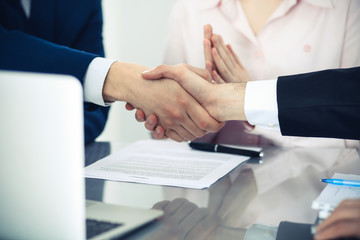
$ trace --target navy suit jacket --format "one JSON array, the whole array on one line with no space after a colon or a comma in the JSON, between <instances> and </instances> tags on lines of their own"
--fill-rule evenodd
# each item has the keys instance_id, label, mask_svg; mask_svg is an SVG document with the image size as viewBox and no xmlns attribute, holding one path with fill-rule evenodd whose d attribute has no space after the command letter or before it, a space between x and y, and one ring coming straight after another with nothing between
<instances>
[{"instance_id":1,"label":"navy suit jacket","mask_svg":"<svg viewBox=\"0 0 360 240\"><path fill-rule=\"evenodd\" d=\"M280 77L278 78L277 89L277 96L280 128L283 135L311 137L328 137L348 139L360 139L360 67L354 68L327 70L311 73Z\"/></svg>"},{"instance_id":2,"label":"navy suit jacket","mask_svg":"<svg viewBox=\"0 0 360 240\"><path fill-rule=\"evenodd\" d=\"M18 0L0 0L0 69L37 72L66 74L74 76L82 83L87 69L91 61L98 56L104 56L104 50L102 40L102 15L101 0L32 0L30 18L28 19L21 7ZM84 103L85 144L93 141L102 131L105 125L107 119L109 108L102 107L88 103Z\"/></svg>"}]
</instances>

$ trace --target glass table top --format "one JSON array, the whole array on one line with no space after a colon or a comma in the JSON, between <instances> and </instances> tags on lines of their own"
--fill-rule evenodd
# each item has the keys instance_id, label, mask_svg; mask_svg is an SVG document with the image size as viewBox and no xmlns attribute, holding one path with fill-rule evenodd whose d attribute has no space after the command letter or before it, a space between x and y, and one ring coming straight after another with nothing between
<instances>
[{"instance_id":1,"label":"glass table top","mask_svg":"<svg viewBox=\"0 0 360 240\"><path fill-rule=\"evenodd\" d=\"M133 183L115 182L96 179L86 179L86 198L116 204L148 208L165 200L172 201L178 198L185 199L199 207L203 208L208 214L215 216L220 225L230 229L246 229L254 224L264 224L274 226L278 226L281 221L286 221L306 223L313 223L318 213L311 208L311 203L320 193L326 185L319 180L332 177L335 172L342 173L360 174L360 162L358 150L349 148L287 148L265 147L263 161L251 161L240 166L206 190L198 190L173 187L157 186ZM86 166L103 157L124 147L127 143L118 143L96 142L86 147ZM155 226L129 237L129 239L146 238L156 232L159 226ZM223 230L216 233L216 239L222 239L221 234L225 237L227 232ZM179 225L175 225L171 233L179 231ZM159 221L158 225L165 224ZM242 233L237 233L239 237Z\"/></svg>"}]
</instances>

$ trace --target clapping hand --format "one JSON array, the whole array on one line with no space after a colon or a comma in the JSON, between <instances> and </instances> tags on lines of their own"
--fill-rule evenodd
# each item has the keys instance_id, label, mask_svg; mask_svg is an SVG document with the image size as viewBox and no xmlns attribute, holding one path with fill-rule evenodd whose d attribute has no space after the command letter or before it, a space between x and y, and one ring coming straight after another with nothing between
<instances>
[{"instance_id":1,"label":"clapping hand","mask_svg":"<svg viewBox=\"0 0 360 240\"><path fill-rule=\"evenodd\" d=\"M211 25L204 25L204 52L206 64L206 68L211 74L215 82L219 84L226 83L247 82L251 80L248 73L237 56L234 52L230 44L225 45L225 44L221 36L216 34L213 34Z\"/></svg>"}]
</instances>

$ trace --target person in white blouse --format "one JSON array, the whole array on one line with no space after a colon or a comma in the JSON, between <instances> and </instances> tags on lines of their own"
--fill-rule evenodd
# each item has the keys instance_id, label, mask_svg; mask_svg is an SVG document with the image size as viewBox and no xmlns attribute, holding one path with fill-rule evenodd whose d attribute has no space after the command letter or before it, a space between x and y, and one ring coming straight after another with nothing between
<instances>
[{"instance_id":1,"label":"person in white blouse","mask_svg":"<svg viewBox=\"0 0 360 240\"><path fill-rule=\"evenodd\" d=\"M164 64L169 65L184 63L198 67L206 67L203 51L203 25L212 24L214 32L220 35L229 44L244 68L243 75L237 75L235 81L251 81L275 79L279 76L289 75L326 69L355 67L360 65L360 11L360 2L355 0L336 1L326 0L317 1L313 0L296 1L290 0L270 0L259 1L237 0L178 0L173 9L169 25L169 33L165 49ZM204 140L216 143L259 145L275 144L281 146L344 146L348 147L357 146L358 142L336 139L327 139L292 137L283 137L278 130L256 126L250 126L244 122L230 121L219 133L210 135ZM212 42L212 55L216 54L221 56L219 48L222 42L218 35ZM230 81L229 78L222 77L224 81ZM214 80L218 79L216 75L212 74ZM227 68L230 73L235 72ZM240 133L235 135L234 131Z\"/></svg>"}]
</instances>

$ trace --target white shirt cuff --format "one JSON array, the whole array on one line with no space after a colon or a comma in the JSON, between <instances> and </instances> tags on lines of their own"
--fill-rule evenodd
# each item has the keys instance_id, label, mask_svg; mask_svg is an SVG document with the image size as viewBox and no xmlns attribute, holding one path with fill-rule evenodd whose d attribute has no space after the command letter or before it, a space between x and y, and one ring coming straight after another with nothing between
<instances>
[{"instance_id":1,"label":"white shirt cuff","mask_svg":"<svg viewBox=\"0 0 360 240\"><path fill-rule=\"evenodd\" d=\"M245 98L244 109L247 120L251 125L255 125L267 128L279 128L278 114L277 99L277 80L262 80L260 81L254 81L248 82L246 87L245 94Z\"/></svg>"},{"instance_id":2,"label":"white shirt cuff","mask_svg":"<svg viewBox=\"0 0 360 240\"><path fill-rule=\"evenodd\" d=\"M106 78L108 72L111 66L116 60L112 60L99 57L97 57L90 63L85 75L84 82L84 101L93 103L102 106L107 106L111 104L105 103L103 97L102 93L104 82Z\"/></svg>"}]
</instances>

